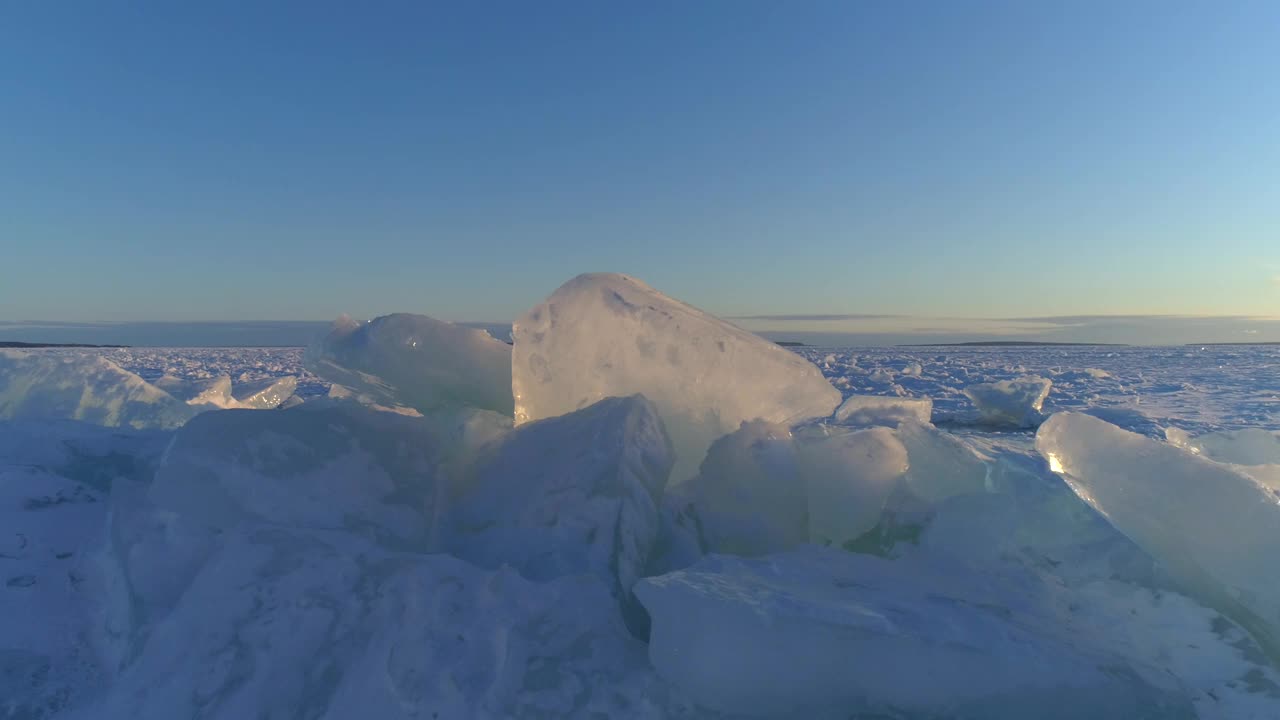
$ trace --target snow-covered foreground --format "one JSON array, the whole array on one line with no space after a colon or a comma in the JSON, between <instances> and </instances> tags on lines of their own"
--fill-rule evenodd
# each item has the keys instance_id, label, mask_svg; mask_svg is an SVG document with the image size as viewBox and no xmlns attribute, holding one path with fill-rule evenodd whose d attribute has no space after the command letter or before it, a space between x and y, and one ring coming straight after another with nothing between
<instances>
[{"instance_id":1,"label":"snow-covered foreground","mask_svg":"<svg viewBox=\"0 0 1280 720\"><path fill-rule=\"evenodd\" d=\"M363 324L343 322L312 349L131 349L0 354L0 718L461 718L477 717L1280 718L1280 439L1280 348L779 348L623 276L590 275L572 280L516 323L514 346L422 316L396 315Z\"/></svg>"}]
</instances>

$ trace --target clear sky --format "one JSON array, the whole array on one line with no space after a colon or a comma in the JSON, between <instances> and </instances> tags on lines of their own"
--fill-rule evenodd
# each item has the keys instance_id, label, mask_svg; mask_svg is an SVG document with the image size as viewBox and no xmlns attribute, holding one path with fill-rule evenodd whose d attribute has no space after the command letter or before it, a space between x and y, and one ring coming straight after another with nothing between
<instances>
[{"instance_id":1,"label":"clear sky","mask_svg":"<svg viewBox=\"0 0 1280 720\"><path fill-rule=\"evenodd\" d=\"M0 3L0 320L310 320L411 311L453 320L510 320L579 271L626 271L679 298L722 315L878 314L999 318L1110 314L1280 315L1280 2L804 2L110 3L85 1Z\"/></svg>"}]
</instances>

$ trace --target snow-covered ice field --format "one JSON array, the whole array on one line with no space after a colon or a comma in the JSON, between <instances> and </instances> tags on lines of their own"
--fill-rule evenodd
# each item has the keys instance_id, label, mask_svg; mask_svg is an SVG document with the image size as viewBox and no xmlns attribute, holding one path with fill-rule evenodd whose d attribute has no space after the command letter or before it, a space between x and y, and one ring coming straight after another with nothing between
<instances>
[{"instance_id":1,"label":"snow-covered ice field","mask_svg":"<svg viewBox=\"0 0 1280 720\"><path fill-rule=\"evenodd\" d=\"M0 351L0 718L466 718L475 717L1280 718L1280 346L780 348L619 275L574 279L518 321L510 347L476 331L409 314L340 325L314 347Z\"/></svg>"}]
</instances>

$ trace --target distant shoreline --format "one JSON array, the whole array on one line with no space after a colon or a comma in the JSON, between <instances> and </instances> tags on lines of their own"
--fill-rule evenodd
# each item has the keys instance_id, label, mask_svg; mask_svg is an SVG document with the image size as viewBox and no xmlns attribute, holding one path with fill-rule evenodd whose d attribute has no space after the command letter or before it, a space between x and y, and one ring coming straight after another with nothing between
<instances>
[{"instance_id":1,"label":"distant shoreline","mask_svg":"<svg viewBox=\"0 0 1280 720\"><path fill-rule=\"evenodd\" d=\"M15 341L0 341L0 349L30 349L53 348L102 348L106 349L115 348L126 348L131 347L126 345L101 345L77 343L34 343Z\"/></svg>"},{"instance_id":2,"label":"distant shoreline","mask_svg":"<svg viewBox=\"0 0 1280 720\"><path fill-rule=\"evenodd\" d=\"M1255 342L1219 342L1197 343L1188 343L1184 345L1188 347L1199 346L1280 346L1280 341L1257 341Z\"/></svg>"},{"instance_id":3,"label":"distant shoreline","mask_svg":"<svg viewBox=\"0 0 1280 720\"><path fill-rule=\"evenodd\" d=\"M1083 346L1088 347L1097 346L1120 347L1129 347L1128 345L1119 343L1089 342L1061 342L1039 341L971 341L969 342L941 343L922 343L897 345L897 347L1021 347L1044 346Z\"/></svg>"}]
</instances>

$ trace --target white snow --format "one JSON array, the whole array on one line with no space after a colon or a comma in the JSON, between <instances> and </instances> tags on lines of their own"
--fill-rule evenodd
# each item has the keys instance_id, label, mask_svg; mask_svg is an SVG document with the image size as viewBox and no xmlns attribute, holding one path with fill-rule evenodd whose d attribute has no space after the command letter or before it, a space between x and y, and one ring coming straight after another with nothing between
<instances>
[{"instance_id":1,"label":"white snow","mask_svg":"<svg viewBox=\"0 0 1280 720\"><path fill-rule=\"evenodd\" d=\"M306 368L321 378L371 398L379 405L408 407L426 413L439 409L466 407L490 410L508 415L512 413L511 380L511 348L483 331L455 325L425 316L401 313L380 317L362 324L344 316L336 321L330 333L308 351L305 361Z\"/></svg>"},{"instance_id":2,"label":"white snow","mask_svg":"<svg viewBox=\"0 0 1280 720\"><path fill-rule=\"evenodd\" d=\"M840 424L857 425L895 425L899 423L912 421L927 424L931 421L932 402L930 398L911 398L859 395L854 395L847 398L835 411L833 421Z\"/></svg>"},{"instance_id":3,"label":"white snow","mask_svg":"<svg viewBox=\"0 0 1280 720\"><path fill-rule=\"evenodd\" d=\"M438 498L444 493L435 469L443 453L424 419L375 411L354 403L310 404L279 411L230 410L201 414L178 431L159 468L149 496L156 505L213 528L229 528L250 520L270 520L304 528L340 529L369 534L396 547L428 550Z\"/></svg>"},{"instance_id":4,"label":"white snow","mask_svg":"<svg viewBox=\"0 0 1280 720\"><path fill-rule=\"evenodd\" d=\"M125 718L168 720L175 718L315 717L442 718L469 717L620 717L634 712L656 717L666 713L646 705L663 699L646 691L651 682L640 643L631 638L615 612L607 588L586 575L533 584L507 568L489 572L448 556L392 553L347 534L251 523L224 534L173 607L146 633L132 637L140 652L122 667L103 696L66 717L78 719Z\"/></svg>"},{"instance_id":5,"label":"white snow","mask_svg":"<svg viewBox=\"0 0 1280 720\"><path fill-rule=\"evenodd\" d=\"M693 476L712 442L752 419L787 425L830 415L840 400L840 393L824 379L816 366L791 351L663 294L627 275L601 273L581 275L569 281L518 320L513 329L512 387L516 397L516 424L575 411L606 397L641 393L655 404L675 447L676 465L671 478L676 484Z\"/></svg>"},{"instance_id":6,"label":"white snow","mask_svg":"<svg viewBox=\"0 0 1280 720\"><path fill-rule=\"evenodd\" d=\"M1080 497L1106 516L1114 525L1165 565L1191 594L1248 628L1276 662L1280 660L1280 576L1274 572L1275 559L1280 553L1280 494L1232 468L1182 451L1173 446L1123 430L1091 416L1060 412L1049 419L1037 433L1036 446L1054 472L1061 474Z\"/></svg>"},{"instance_id":7,"label":"white snow","mask_svg":"<svg viewBox=\"0 0 1280 720\"><path fill-rule=\"evenodd\" d=\"M1074 641L1048 588L1025 579L970 573L952 566L928 561L894 561L811 547L791 553L754 559L712 555L689 569L640 581L635 591L654 620L649 655L659 674L703 706L723 712L755 717L846 717L866 714L993 718L1194 717L1190 703L1178 695L1176 682L1138 661Z\"/></svg>"},{"instance_id":8,"label":"white snow","mask_svg":"<svg viewBox=\"0 0 1280 720\"><path fill-rule=\"evenodd\" d=\"M1041 411L1043 403L1052 386L1052 381L1038 376L1024 376L1017 379L971 385L964 392L978 409L984 422L993 424L1026 427L1035 426L1042 418Z\"/></svg>"}]
</instances>

